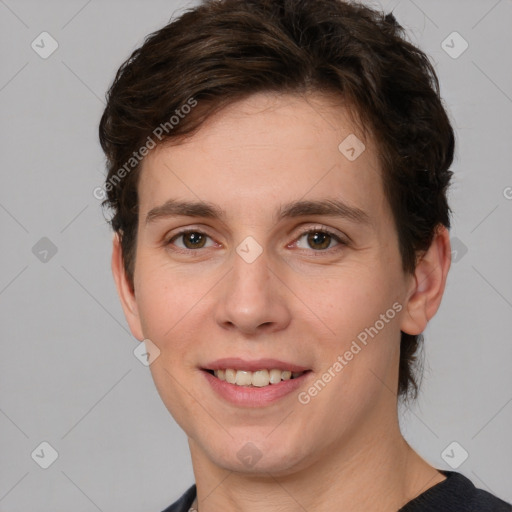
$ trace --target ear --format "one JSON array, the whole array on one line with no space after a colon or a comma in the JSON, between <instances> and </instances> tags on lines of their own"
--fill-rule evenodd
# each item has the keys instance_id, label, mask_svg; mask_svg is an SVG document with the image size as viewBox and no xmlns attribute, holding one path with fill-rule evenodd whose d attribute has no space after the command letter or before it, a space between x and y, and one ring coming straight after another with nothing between
<instances>
[{"instance_id":1,"label":"ear","mask_svg":"<svg viewBox=\"0 0 512 512\"><path fill-rule=\"evenodd\" d=\"M439 308L444 291L448 273L451 263L451 249L449 233L445 226L440 225L437 229L432 242L429 248L418 262L412 279L404 314L402 317L401 330L407 334L418 335L424 331L428 322L435 314Z\"/></svg>"},{"instance_id":2,"label":"ear","mask_svg":"<svg viewBox=\"0 0 512 512\"><path fill-rule=\"evenodd\" d=\"M118 232L113 235L113 246L111 264L112 271L118 293L125 316L133 336L140 341L144 340L135 294L126 275L122 254L122 248Z\"/></svg>"}]
</instances>

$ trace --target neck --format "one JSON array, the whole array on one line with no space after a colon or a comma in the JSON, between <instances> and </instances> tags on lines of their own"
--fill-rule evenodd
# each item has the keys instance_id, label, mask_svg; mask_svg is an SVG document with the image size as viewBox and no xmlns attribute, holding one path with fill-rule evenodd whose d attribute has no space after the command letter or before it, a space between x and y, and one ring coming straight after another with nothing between
<instances>
[{"instance_id":1,"label":"neck","mask_svg":"<svg viewBox=\"0 0 512 512\"><path fill-rule=\"evenodd\" d=\"M196 509L200 512L211 512L222 510L227 512L243 510L247 512L307 510L311 512L330 512L334 502L340 510L360 511L377 510L384 512L394 512L427 489L446 478L425 461L407 444L400 432L397 416L387 423L373 416L334 445L325 446L321 452L315 451L298 470L289 469L285 472L244 473L222 468L215 464L190 437L189 442L197 489Z\"/></svg>"}]
</instances>

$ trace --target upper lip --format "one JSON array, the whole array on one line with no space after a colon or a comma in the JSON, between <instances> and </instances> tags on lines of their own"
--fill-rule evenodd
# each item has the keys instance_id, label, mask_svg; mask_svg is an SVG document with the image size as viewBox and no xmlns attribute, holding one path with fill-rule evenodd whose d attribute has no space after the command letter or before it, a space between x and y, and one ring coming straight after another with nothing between
<instances>
[{"instance_id":1,"label":"upper lip","mask_svg":"<svg viewBox=\"0 0 512 512\"><path fill-rule=\"evenodd\" d=\"M232 369L247 371L255 371L265 369L272 369L289 370L293 372L302 372L308 370L308 368L291 363L269 358L265 358L254 360L245 360L241 358L232 357L230 358L221 358L206 364L203 369L209 370Z\"/></svg>"}]
</instances>

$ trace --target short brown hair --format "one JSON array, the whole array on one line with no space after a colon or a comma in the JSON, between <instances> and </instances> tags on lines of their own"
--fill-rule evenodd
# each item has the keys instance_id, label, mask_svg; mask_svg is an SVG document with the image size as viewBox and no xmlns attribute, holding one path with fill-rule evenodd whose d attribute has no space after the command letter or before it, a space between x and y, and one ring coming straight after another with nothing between
<instances>
[{"instance_id":1,"label":"short brown hair","mask_svg":"<svg viewBox=\"0 0 512 512\"><path fill-rule=\"evenodd\" d=\"M112 209L111 227L120 234L126 275L133 288L138 216L137 186L140 164L133 157L135 151L156 138L163 143L194 132L205 119L225 106L257 92L266 91L284 93L332 92L353 107L362 125L369 127L379 152L385 194L390 204L397 231L403 271L413 274L419 255L429 248L439 224L450 228L450 211L446 195L452 173L449 169L454 154L454 133L440 97L438 80L432 65L422 51L406 40L403 29L392 14L385 14L358 3L339 0L205 0L145 39L144 43L121 65L107 94L107 104L99 125L99 138L107 159L106 199L102 203ZM403 397L417 396L418 387L415 364L423 337L401 332L398 394ZM174 123L170 122L172 116L176 117L191 99L200 105ZM125 166L131 160L133 169Z\"/></svg>"}]
</instances>

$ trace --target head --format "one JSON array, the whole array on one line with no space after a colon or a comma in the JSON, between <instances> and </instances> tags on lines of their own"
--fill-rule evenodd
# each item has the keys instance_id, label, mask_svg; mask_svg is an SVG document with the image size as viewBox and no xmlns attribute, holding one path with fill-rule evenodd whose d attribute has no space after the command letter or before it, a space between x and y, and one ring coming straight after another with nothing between
<instances>
[{"instance_id":1,"label":"head","mask_svg":"<svg viewBox=\"0 0 512 512\"><path fill-rule=\"evenodd\" d=\"M334 0L225 0L204 2L150 36L118 69L100 125L100 139L108 164L105 205L111 207L114 236L113 268L123 307L134 336L151 340L161 352L150 368L165 405L188 434L215 457L221 458L223 436L257 440L278 456L293 450L298 463L312 454L305 448L298 454L292 429L284 439L264 440L262 432L279 422L276 409L244 410L245 416L220 401L212 412L203 410L214 404L201 374L213 359L243 355L248 359L271 357L304 365L313 373L308 386L327 372L332 376L326 386L295 401L298 437L302 431L317 432L334 404L349 413L345 419L320 428L327 444L350 432L357 422L401 398L417 395L418 378L414 365L424 328L440 304L449 263L449 209L446 197L454 148L454 134L440 98L437 77L426 55L407 40L395 18L360 5ZM333 217L324 204L345 203L345 216ZM220 429L219 424L230 425L229 433L209 437L201 428ZM170 199L183 203L178 216L175 208L161 208ZM342 370L333 367L342 354L347 354ZM253 261L244 260L240 246L253 254ZM311 450L326 447L321 440ZM191 233L177 237L183 227Z\"/></svg>"}]
</instances>

